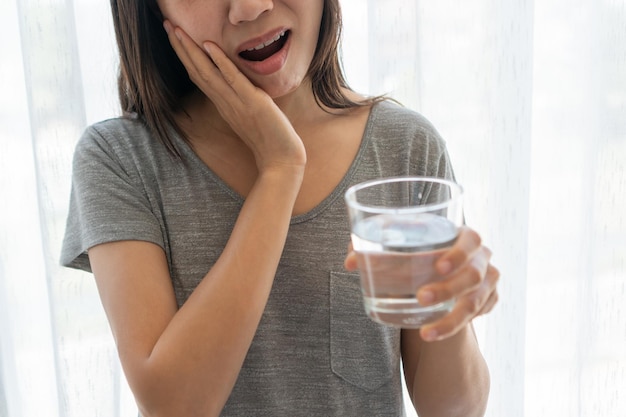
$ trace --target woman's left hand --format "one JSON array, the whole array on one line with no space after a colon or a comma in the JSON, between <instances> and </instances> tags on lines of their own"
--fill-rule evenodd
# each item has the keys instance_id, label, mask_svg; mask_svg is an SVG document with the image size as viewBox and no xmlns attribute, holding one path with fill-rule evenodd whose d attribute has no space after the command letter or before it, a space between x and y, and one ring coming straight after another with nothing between
<instances>
[{"instance_id":1,"label":"woman's left hand","mask_svg":"<svg viewBox=\"0 0 626 417\"><path fill-rule=\"evenodd\" d=\"M454 245L436 261L435 268L442 280L422 286L417 293L417 297L421 305L431 305L454 298L456 302L452 311L436 321L423 326L420 330L421 337L427 341L433 341L445 339L454 335L471 322L475 317L490 312L498 301L497 285L500 275L499 271L490 263L492 253L488 248L482 245L480 235L467 226L463 226ZM346 269L353 270L357 269L356 255L350 250L345 262Z\"/></svg>"}]
</instances>

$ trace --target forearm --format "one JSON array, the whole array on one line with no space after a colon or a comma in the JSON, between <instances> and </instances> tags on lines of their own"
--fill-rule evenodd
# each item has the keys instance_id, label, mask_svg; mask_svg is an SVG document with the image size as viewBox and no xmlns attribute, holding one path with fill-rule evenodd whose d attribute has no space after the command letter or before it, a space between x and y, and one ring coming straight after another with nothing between
<instances>
[{"instance_id":1,"label":"forearm","mask_svg":"<svg viewBox=\"0 0 626 417\"><path fill-rule=\"evenodd\" d=\"M419 362L415 373L413 385L413 400L420 417L473 417L484 416L488 397L490 381L487 366L481 354L472 327L469 325L452 337L437 342L421 343Z\"/></svg>"},{"instance_id":2,"label":"forearm","mask_svg":"<svg viewBox=\"0 0 626 417\"><path fill-rule=\"evenodd\" d=\"M259 177L255 185L246 199L226 247L217 262L179 311L174 316L156 342L140 373L146 406L156 409L166 408L179 415L194 415L193 408L205 413L209 409L218 414L230 394L265 307L288 232L293 205L299 189L301 178L296 171L292 177L279 173L270 173ZM186 406L193 404L192 409Z\"/></svg>"}]
</instances>

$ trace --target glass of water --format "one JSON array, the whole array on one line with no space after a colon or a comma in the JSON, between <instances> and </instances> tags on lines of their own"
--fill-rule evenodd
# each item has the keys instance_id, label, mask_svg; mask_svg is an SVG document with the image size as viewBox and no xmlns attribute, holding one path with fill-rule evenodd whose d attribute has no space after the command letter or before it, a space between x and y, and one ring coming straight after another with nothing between
<instances>
[{"instance_id":1,"label":"glass of water","mask_svg":"<svg viewBox=\"0 0 626 417\"><path fill-rule=\"evenodd\" d=\"M454 299L428 306L419 305L416 295L422 285L444 278L434 270L435 261L456 241L459 227L464 223L462 206L463 190L461 186L452 181L438 178L420 177L395 177L370 181L356 185L348 189L345 195L351 226L351 238L360 271L363 297L366 313L375 321L386 325L403 328L418 328L441 317L451 310L454 304Z\"/></svg>"}]
</instances>

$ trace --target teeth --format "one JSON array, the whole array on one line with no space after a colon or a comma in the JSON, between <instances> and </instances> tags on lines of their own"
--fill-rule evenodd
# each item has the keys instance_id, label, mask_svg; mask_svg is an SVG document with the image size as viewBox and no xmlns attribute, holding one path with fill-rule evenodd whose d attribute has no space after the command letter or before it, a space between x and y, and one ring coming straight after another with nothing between
<instances>
[{"instance_id":1,"label":"teeth","mask_svg":"<svg viewBox=\"0 0 626 417\"><path fill-rule=\"evenodd\" d=\"M282 32L278 34L274 37L274 38L264 43L260 43L260 44L254 47L247 50L248 51L259 50L270 45L271 44L277 41L286 34L284 33L286 32Z\"/></svg>"}]
</instances>

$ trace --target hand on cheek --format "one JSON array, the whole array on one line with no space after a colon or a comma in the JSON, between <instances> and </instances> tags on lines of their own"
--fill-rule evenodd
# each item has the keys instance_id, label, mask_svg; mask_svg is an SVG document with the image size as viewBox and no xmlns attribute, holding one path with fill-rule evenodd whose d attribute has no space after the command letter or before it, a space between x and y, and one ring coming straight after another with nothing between
<instances>
[{"instance_id":1,"label":"hand on cheek","mask_svg":"<svg viewBox=\"0 0 626 417\"><path fill-rule=\"evenodd\" d=\"M200 47L179 27L174 27L167 19L163 24L164 28L168 35L171 44L177 55L185 67L192 81L212 100L216 100L221 95L239 93L236 89L226 87L233 86L237 81L241 82L239 88L243 90L253 85L247 86L244 81L249 81L226 56L217 45L207 41Z\"/></svg>"},{"instance_id":2,"label":"hand on cheek","mask_svg":"<svg viewBox=\"0 0 626 417\"><path fill-rule=\"evenodd\" d=\"M288 119L268 94L253 85L250 81L215 43L205 41L201 48L180 28L175 28L166 20L164 26L171 44L187 71L191 79L213 104L221 116L229 125L235 133L253 152L259 173L279 169L284 171L296 169L300 172L306 163L306 153L303 143Z\"/></svg>"}]
</instances>

